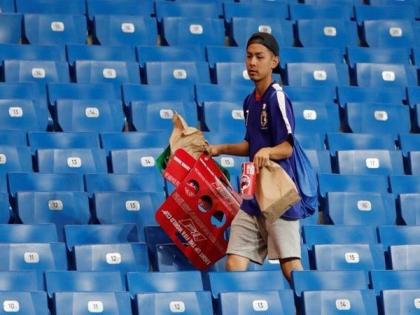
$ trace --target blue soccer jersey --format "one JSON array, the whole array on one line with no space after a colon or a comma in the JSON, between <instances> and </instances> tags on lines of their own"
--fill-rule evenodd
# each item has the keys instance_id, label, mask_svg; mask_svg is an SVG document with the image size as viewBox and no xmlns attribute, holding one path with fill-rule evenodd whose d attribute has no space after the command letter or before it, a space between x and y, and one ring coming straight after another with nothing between
<instances>
[{"instance_id":1,"label":"blue soccer jersey","mask_svg":"<svg viewBox=\"0 0 420 315\"><path fill-rule=\"evenodd\" d=\"M268 147L273 147L285 141L289 141L293 146L294 118L293 110L289 100L278 83L272 83L260 98L257 98L254 92L246 97L243 106L245 116L246 130L245 140L249 143L249 157L252 162L254 156L261 148ZM294 154L289 158L275 161L285 170L296 184ZM262 213L254 196L254 199L243 201L241 208L250 215L259 215ZM301 203L299 202L283 213L282 219L296 219L300 217L301 211Z\"/></svg>"}]
</instances>

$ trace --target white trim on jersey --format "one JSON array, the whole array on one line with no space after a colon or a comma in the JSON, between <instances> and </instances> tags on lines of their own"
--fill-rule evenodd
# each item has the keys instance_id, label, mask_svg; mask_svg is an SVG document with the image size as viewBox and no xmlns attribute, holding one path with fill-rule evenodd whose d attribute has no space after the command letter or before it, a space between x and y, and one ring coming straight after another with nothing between
<instances>
[{"instance_id":1,"label":"white trim on jersey","mask_svg":"<svg viewBox=\"0 0 420 315\"><path fill-rule=\"evenodd\" d=\"M282 88L278 83L274 83L272 86L276 91L277 100L279 105L279 108L285 123L287 130L288 134L292 134L292 129L287 115L286 106L286 98Z\"/></svg>"}]
</instances>

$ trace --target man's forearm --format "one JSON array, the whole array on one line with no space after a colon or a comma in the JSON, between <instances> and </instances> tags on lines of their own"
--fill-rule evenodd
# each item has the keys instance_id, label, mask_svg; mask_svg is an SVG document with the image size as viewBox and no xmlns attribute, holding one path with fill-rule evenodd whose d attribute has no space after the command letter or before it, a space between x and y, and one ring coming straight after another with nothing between
<instances>
[{"instance_id":1,"label":"man's forearm","mask_svg":"<svg viewBox=\"0 0 420 315\"><path fill-rule=\"evenodd\" d=\"M273 160L279 160L283 159L288 158L292 155L293 151L293 147L291 145L288 141L285 141L275 146L270 148L270 153L269 151L270 159Z\"/></svg>"},{"instance_id":2,"label":"man's forearm","mask_svg":"<svg viewBox=\"0 0 420 315\"><path fill-rule=\"evenodd\" d=\"M220 147L220 154L225 154L239 156L247 156L249 153L249 145L247 141L244 141L240 143L230 144L221 144Z\"/></svg>"}]
</instances>

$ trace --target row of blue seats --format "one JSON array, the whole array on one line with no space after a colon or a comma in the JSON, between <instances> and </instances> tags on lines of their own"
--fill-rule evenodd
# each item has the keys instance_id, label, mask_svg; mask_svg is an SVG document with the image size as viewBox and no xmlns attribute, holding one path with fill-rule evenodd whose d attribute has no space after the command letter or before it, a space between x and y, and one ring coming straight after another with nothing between
<instances>
[{"instance_id":1,"label":"row of blue seats","mask_svg":"<svg viewBox=\"0 0 420 315\"><path fill-rule=\"evenodd\" d=\"M121 45L128 46L161 44L170 46L197 45L218 45L222 46L228 43L233 46L243 46L250 35L257 31L263 31L271 33L278 39L281 47L301 46L308 47L321 47L325 46L343 49L347 46L390 47L398 48L405 47L418 47L417 39L420 29L419 23L406 20L391 19L383 20L367 20L358 26L355 22L336 19L298 19L291 21L282 21L274 18L234 17L231 22L226 28L223 20L209 17L164 17L159 28L155 18L129 16L95 16L93 22L93 31L89 31L85 17L80 15L69 15L1 14L0 19L0 42L15 44L22 42L32 44L46 45L83 44L91 42L102 45ZM402 12L398 6L395 12Z\"/></svg>"}]
</instances>

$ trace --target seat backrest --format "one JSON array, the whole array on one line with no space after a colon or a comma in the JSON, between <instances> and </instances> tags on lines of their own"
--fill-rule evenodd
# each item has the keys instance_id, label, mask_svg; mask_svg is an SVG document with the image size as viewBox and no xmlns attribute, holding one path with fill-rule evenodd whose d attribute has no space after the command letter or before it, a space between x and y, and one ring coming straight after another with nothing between
<instances>
[{"instance_id":1,"label":"seat backrest","mask_svg":"<svg viewBox=\"0 0 420 315\"><path fill-rule=\"evenodd\" d=\"M260 2L240 3L228 2L224 3L224 18L229 24L233 17L246 17L269 18L273 18L277 19L284 20L289 17L288 7L287 3L274 1L276 2Z\"/></svg>"},{"instance_id":2,"label":"seat backrest","mask_svg":"<svg viewBox=\"0 0 420 315\"><path fill-rule=\"evenodd\" d=\"M391 270L371 270L370 273L370 279L372 287L378 295L381 290L398 289L418 289L420 285L420 270L401 270L397 271Z\"/></svg>"},{"instance_id":3,"label":"seat backrest","mask_svg":"<svg viewBox=\"0 0 420 315\"><path fill-rule=\"evenodd\" d=\"M22 35L22 15L13 13L2 13L0 17L0 43L11 43L16 44L20 43Z\"/></svg>"},{"instance_id":4,"label":"seat backrest","mask_svg":"<svg viewBox=\"0 0 420 315\"><path fill-rule=\"evenodd\" d=\"M350 67L354 68L357 63L369 63L392 64L403 64L408 65L410 61L410 52L408 48L401 48L397 47L393 48L361 47L347 47L347 59L349 63Z\"/></svg>"},{"instance_id":5,"label":"seat backrest","mask_svg":"<svg viewBox=\"0 0 420 315\"><path fill-rule=\"evenodd\" d=\"M26 132L18 130L10 130L8 129L4 131L0 130L0 145L4 145L9 146L7 145L22 146L26 146L27 144L26 136ZM0 117L2 116L0 113Z\"/></svg>"},{"instance_id":6,"label":"seat backrest","mask_svg":"<svg viewBox=\"0 0 420 315\"><path fill-rule=\"evenodd\" d=\"M244 56L244 50L242 47L212 46L210 45L206 47L206 54L209 65L212 69L214 67L215 63L220 62L243 62L245 57Z\"/></svg>"},{"instance_id":7,"label":"seat backrest","mask_svg":"<svg viewBox=\"0 0 420 315\"><path fill-rule=\"evenodd\" d=\"M392 193L396 194L407 193L416 193L420 192L420 175L402 175L400 176L390 176L390 186Z\"/></svg>"},{"instance_id":8,"label":"seat backrest","mask_svg":"<svg viewBox=\"0 0 420 315\"><path fill-rule=\"evenodd\" d=\"M77 60L75 63L75 71L76 81L79 83L111 83L115 84L130 83L140 83L139 66L136 62L120 61Z\"/></svg>"},{"instance_id":9,"label":"seat backrest","mask_svg":"<svg viewBox=\"0 0 420 315\"><path fill-rule=\"evenodd\" d=\"M6 224L9 222L10 216L10 209L11 207L9 201L9 197L7 193L5 192L0 192L0 224Z\"/></svg>"},{"instance_id":10,"label":"seat backrest","mask_svg":"<svg viewBox=\"0 0 420 315\"><path fill-rule=\"evenodd\" d=\"M393 19L400 20L414 21L416 12L409 6L382 5L372 5L368 6L360 5L355 5L354 9L355 11L355 17L358 22L361 22L369 20L389 20Z\"/></svg>"},{"instance_id":11,"label":"seat backrest","mask_svg":"<svg viewBox=\"0 0 420 315\"><path fill-rule=\"evenodd\" d=\"M148 132L104 132L100 134L100 137L102 145L105 150L130 149L135 149L155 147L156 146L160 147L164 147L168 145L168 141L170 134L166 131L152 131Z\"/></svg>"},{"instance_id":12,"label":"seat backrest","mask_svg":"<svg viewBox=\"0 0 420 315\"><path fill-rule=\"evenodd\" d=\"M118 46L110 46L88 45L80 45L75 44L71 45L67 45L66 49L67 53L67 57L68 63L72 66L74 66L75 61L80 60L113 61L117 61L134 62L136 61L135 49L126 47L126 49L122 49Z\"/></svg>"},{"instance_id":13,"label":"seat backrest","mask_svg":"<svg viewBox=\"0 0 420 315\"><path fill-rule=\"evenodd\" d=\"M192 45L182 46L146 46L142 45L136 47L137 57L139 63L142 68L145 64L147 62L204 62L206 61L205 50L200 47Z\"/></svg>"},{"instance_id":14,"label":"seat backrest","mask_svg":"<svg viewBox=\"0 0 420 315\"><path fill-rule=\"evenodd\" d=\"M400 213L400 218L404 225L420 225L420 193L410 193L406 194L402 193L404 194L399 194L398 199L398 205Z\"/></svg>"},{"instance_id":15,"label":"seat backrest","mask_svg":"<svg viewBox=\"0 0 420 315\"><path fill-rule=\"evenodd\" d=\"M382 245L386 247L393 245L401 245L418 244L419 242L420 230L420 226L396 226L388 225L386 226L379 226L378 229L379 240Z\"/></svg>"},{"instance_id":16,"label":"seat backrest","mask_svg":"<svg viewBox=\"0 0 420 315\"><path fill-rule=\"evenodd\" d=\"M420 260L420 244L411 244L409 245L394 245L390 246L389 251L391 260L391 264L392 270L415 270L419 264Z\"/></svg>"},{"instance_id":17,"label":"seat backrest","mask_svg":"<svg viewBox=\"0 0 420 315\"><path fill-rule=\"evenodd\" d=\"M288 86L326 86L349 85L349 76L347 68L345 65L326 63L290 63L286 65Z\"/></svg>"},{"instance_id":18,"label":"seat backrest","mask_svg":"<svg viewBox=\"0 0 420 315\"><path fill-rule=\"evenodd\" d=\"M0 174L4 175L10 172L32 172L32 159L30 151L28 147L4 146L0 146Z\"/></svg>"},{"instance_id":19,"label":"seat backrest","mask_svg":"<svg viewBox=\"0 0 420 315\"><path fill-rule=\"evenodd\" d=\"M86 14L85 5L85 1L81 0L77 0L70 2L70 3L64 0L37 0L28 2L24 0L16 0L16 12L26 13L43 14L67 14L82 15Z\"/></svg>"},{"instance_id":20,"label":"seat backrest","mask_svg":"<svg viewBox=\"0 0 420 315\"><path fill-rule=\"evenodd\" d=\"M48 110L44 104L37 103L36 101L28 98L29 99L10 98L12 99L0 99L0 115L1 129L6 130L36 131L43 131L48 129Z\"/></svg>"},{"instance_id":21,"label":"seat backrest","mask_svg":"<svg viewBox=\"0 0 420 315\"><path fill-rule=\"evenodd\" d=\"M45 290L43 281L42 274L35 271L24 270L26 271L1 271L0 276L2 280L0 283L0 290L4 292L5 291L20 292L32 292L43 291Z\"/></svg>"},{"instance_id":22,"label":"seat backrest","mask_svg":"<svg viewBox=\"0 0 420 315\"><path fill-rule=\"evenodd\" d=\"M332 171L331 164L331 160L329 151L325 150L306 150L305 148L305 153L309 160L314 171L318 173L331 173Z\"/></svg>"},{"instance_id":23,"label":"seat backrest","mask_svg":"<svg viewBox=\"0 0 420 315\"><path fill-rule=\"evenodd\" d=\"M341 107L345 108L347 103L377 103L398 104L402 105L406 97L405 94L405 89L402 87L388 87L384 89L380 87L373 87L339 86L337 89L338 102Z\"/></svg>"},{"instance_id":24,"label":"seat backrest","mask_svg":"<svg viewBox=\"0 0 420 315\"><path fill-rule=\"evenodd\" d=\"M410 47L414 44L415 36L412 26L411 22L407 20L369 20L363 22L364 39L368 47L391 48Z\"/></svg>"},{"instance_id":25,"label":"seat backrest","mask_svg":"<svg viewBox=\"0 0 420 315\"><path fill-rule=\"evenodd\" d=\"M146 62L145 66L146 76L146 80L148 84L157 85L191 85L197 83L210 83L210 77L208 65L206 62Z\"/></svg>"},{"instance_id":26,"label":"seat backrest","mask_svg":"<svg viewBox=\"0 0 420 315\"><path fill-rule=\"evenodd\" d=\"M350 20L353 16L353 4L340 3L320 4L321 3L314 4L310 4L306 3L304 4L290 4L290 17L292 20L313 19L329 19Z\"/></svg>"},{"instance_id":27,"label":"seat backrest","mask_svg":"<svg viewBox=\"0 0 420 315\"><path fill-rule=\"evenodd\" d=\"M95 15L129 15L150 17L154 11L153 5L153 1L147 0L143 1L140 3L135 0L120 0L116 2L112 0L86 0L87 7L87 11L89 19L92 20Z\"/></svg>"},{"instance_id":28,"label":"seat backrest","mask_svg":"<svg viewBox=\"0 0 420 315\"><path fill-rule=\"evenodd\" d=\"M413 175L420 175L420 150L418 151L413 151L409 153L409 158L408 165L409 173Z\"/></svg>"},{"instance_id":29,"label":"seat backrest","mask_svg":"<svg viewBox=\"0 0 420 315\"><path fill-rule=\"evenodd\" d=\"M340 122L338 106L332 103L325 103L305 102L293 101L292 105L295 118L295 132L301 134L315 133L324 134L328 132L335 132L339 130L340 126Z\"/></svg>"},{"instance_id":30,"label":"seat backrest","mask_svg":"<svg viewBox=\"0 0 420 315\"><path fill-rule=\"evenodd\" d=\"M243 85L249 85L252 90L253 83L250 78L246 69L245 62L221 62L215 64L216 78L217 84L227 86L231 86L236 84Z\"/></svg>"},{"instance_id":31,"label":"seat backrest","mask_svg":"<svg viewBox=\"0 0 420 315\"><path fill-rule=\"evenodd\" d=\"M177 2L166 2L162 1L155 4L155 11L157 20L160 21L165 17L192 17L190 16L205 18L218 18L219 12L216 2L191 2L187 3Z\"/></svg>"},{"instance_id":32,"label":"seat backrest","mask_svg":"<svg viewBox=\"0 0 420 315\"><path fill-rule=\"evenodd\" d=\"M363 86L367 87L372 86L386 87L391 86L400 86L404 87L410 85L417 85L417 78L415 70L412 66L408 65L398 64L360 63L356 63L356 68L355 66L357 85L359 86Z\"/></svg>"},{"instance_id":33,"label":"seat backrest","mask_svg":"<svg viewBox=\"0 0 420 315\"><path fill-rule=\"evenodd\" d=\"M206 101L214 101L237 102L242 103L244 99L247 95L251 93L250 87L246 85L235 85L226 90L226 87L212 84L197 84L195 88L196 98L198 103L201 104Z\"/></svg>"},{"instance_id":34,"label":"seat backrest","mask_svg":"<svg viewBox=\"0 0 420 315\"><path fill-rule=\"evenodd\" d=\"M244 135L245 133L245 126L243 108L241 103L231 102L203 102L204 120L204 124L208 130L213 131L233 131L233 130L237 133Z\"/></svg>"},{"instance_id":35,"label":"seat backrest","mask_svg":"<svg viewBox=\"0 0 420 315\"><path fill-rule=\"evenodd\" d=\"M173 101L177 102L182 101L194 101L193 89L189 86L185 86L179 85L175 86L171 85L149 85L129 84L125 84L122 86L124 105L128 107L131 101L137 101L155 102L166 101Z\"/></svg>"},{"instance_id":36,"label":"seat backrest","mask_svg":"<svg viewBox=\"0 0 420 315\"><path fill-rule=\"evenodd\" d=\"M46 293L41 291L35 292L15 292L8 291L4 292L0 292L0 299L4 304L3 308L5 312L15 312L17 310L23 314L28 315L49 315L50 313L48 306L48 301Z\"/></svg>"},{"instance_id":37,"label":"seat backrest","mask_svg":"<svg viewBox=\"0 0 420 315\"><path fill-rule=\"evenodd\" d=\"M329 86L284 86L283 88L289 98L292 102L299 101L324 102L328 103L333 102L336 97L336 91L335 93L336 88Z\"/></svg>"},{"instance_id":38,"label":"seat backrest","mask_svg":"<svg viewBox=\"0 0 420 315\"><path fill-rule=\"evenodd\" d=\"M66 61L66 56L65 47L60 46L44 45L33 45L11 44L0 44L0 62L3 62L5 60L37 60L62 61L62 62Z\"/></svg>"},{"instance_id":39,"label":"seat backrest","mask_svg":"<svg viewBox=\"0 0 420 315\"><path fill-rule=\"evenodd\" d=\"M3 243L50 243L58 241L57 236L57 232L55 224L0 224L0 242Z\"/></svg>"},{"instance_id":40,"label":"seat backrest","mask_svg":"<svg viewBox=\"0 0 420 315\"><path fill-rule=\"evenodd\" d=\"M100 144L99 141L99 137L98 133L92 132L29 132L28 135L29 146L33 152L39 149L68 149L73 148L77 149L86 148L99 148Z\"/></svg>"},{"instance_id":41,"label":"seat backrest","mask_svg":"<svg viewBox=\"0 0 420 315\"><path fill-rule=\"evenodd\" d=\"M400 290L396 289L386 290L381 291L380 296L380 304L384 311L384 315L401 314L407 314L417 311L419 305L416 302L420 293L420 289L411 289L413 290L405 289Z\"/></svg>"},{"instance_id":42,"label":"seat backrest","mask_svg":"<svg viewBox=\"0 0 420 315\"><path fill-rule=\"evenodd\" d=\"M401 150L404 157L407 157L409 152L412 151L420 151L420 135L411 133L411 134L406 133L404 134L399 134L398 139L399 147Z\"/></svg>"},{"instance_id":43,"label":"seat backrest","mask_svg":"<svg viewBox=\"0 0 420 315\"><path fill-rule=\"evenodd\" d=\"M279 53L281 68L285 69L287 63L331 63L340 64L344 61L343 57L343 53L340 49L336 48L314 47L283 47Z\"/></svg>"},{"instance_id":44,"label":"seat backrest","mask_svg":"<svg viewBox=\"0 0 420 315\"><path fill-rule=\"evenodd\" d=\"M15 8L15 1L11 0L1 0L0 3L0 8L2 12L8 13L12 13L16 11Z\"/></svg>"},{"instance_id":45,"label":"seat backrest","mask_svg":"<svg viewBox=\"0 0 420 315\"><path fill-rule=\"evenodd\" d=\"M156 170L156 174L161 175L156 168L156 160L159 156L164 150L164 148L149 148L147 149L139 149L117 150L112 150L110 155L113 173L118 174L132 174L141 173L147 170L147 171L151 176Z\"/></svg>"}]
</instances>

